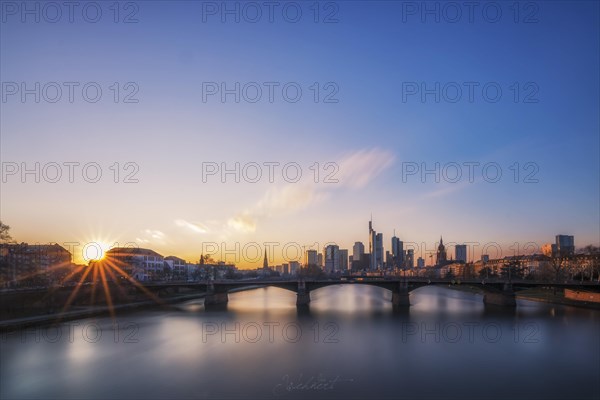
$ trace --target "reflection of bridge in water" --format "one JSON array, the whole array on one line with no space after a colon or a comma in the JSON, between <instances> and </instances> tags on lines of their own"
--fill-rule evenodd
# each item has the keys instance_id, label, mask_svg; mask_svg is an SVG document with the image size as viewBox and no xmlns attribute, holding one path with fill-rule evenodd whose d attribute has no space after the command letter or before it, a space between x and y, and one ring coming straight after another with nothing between
<instances>
[{"instance_id":1,"label":"reflection of bridge in water","mask_svg":"<svg viewBox=\"0 0 600 400\"><path fill-rule=\"evenodd\" d=\"M600 284L593 282L568 282L563 283L530 281L524 280L468 280L462 281L447 279L407 278L393 279L373 279L359 278L344 280L340 279L330 280L255 280L233 281L229 280L206 282L156 283L144 285L148 290L159 292L173 288L182 288L199 289L205 291L205 305L209 306L227 303L229 290L252 286L266 287L271 286L288 290L297 293L297 306L304 306L310 304L310 292L325 287L339 285L355 285L360 284L380 287L392 291L392 304L396 307L410 306L409 292L421 287L431 285L457 285L476 286L484 292L483 300L484 304L516 307L515 292L536 287L551 287L565 289L600 291Z\"/></svg>"}]
</instances>

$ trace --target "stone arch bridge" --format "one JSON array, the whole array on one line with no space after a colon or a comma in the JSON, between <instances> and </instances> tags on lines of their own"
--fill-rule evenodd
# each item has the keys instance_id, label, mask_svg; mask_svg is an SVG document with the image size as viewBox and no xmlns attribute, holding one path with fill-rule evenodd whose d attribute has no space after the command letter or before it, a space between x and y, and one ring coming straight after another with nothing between
<instances>
[{"instance_id":1,"label":"stone arch bridge","mask_svg":"<svg viewBox=\"0 0 600 400\"><path fill-rule=\"evenodd\" d=\"M551 287L600 292L600 284L593 282L566 282L562 283L550 282L540 282L524 280L467 280L463 281L447 279L408 278L385 279L361 278L350 278L346 279L310 280L248 280L234 281L228 280L207 282L155 283L144 285L149 290L158 292L174 287L183 287L206 291L205 302L207 306L227 303L229 290L252 286L265 287L276 287L297 293L296 306L304 306L310 304L310 292L325 287L339 285L368 285L380 287L392 292L392 304L396 307L410 306L409 296L410 292L424 286L435 285L455 285L476 286L484 292L483 304L506 306L512 307L516 306L516 292L534 287Z\"/></svg>"}]
</instances>

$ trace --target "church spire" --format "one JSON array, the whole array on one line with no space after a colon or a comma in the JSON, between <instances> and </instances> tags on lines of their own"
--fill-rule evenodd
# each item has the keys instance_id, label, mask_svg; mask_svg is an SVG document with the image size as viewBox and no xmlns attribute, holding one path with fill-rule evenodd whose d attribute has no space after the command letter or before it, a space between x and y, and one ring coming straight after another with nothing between
<instances>
[{"instance_id":1,"label":"church spire","mask_svg":"<svg viewBox=\"0 0 600 400\"><path fill-rule=\"evenodd\" d=\"M436 265L438 266L442 266L446 264L447 264L447 255L445 247L443 243L443 239L441 235L440 238L440 244L439 244L437 253L436 258Z\"/></svg>"},{"instance_id":2,"label":"church spire","mask_svg":"<svg viewBox=\"0 0 600 400\"><path fill-rule=\"evenodd\" d=\"M265 252L263 264L263 268L267 269L269 265L268 264L267 252L265 248Z\"/></svg>"}]
</instances>

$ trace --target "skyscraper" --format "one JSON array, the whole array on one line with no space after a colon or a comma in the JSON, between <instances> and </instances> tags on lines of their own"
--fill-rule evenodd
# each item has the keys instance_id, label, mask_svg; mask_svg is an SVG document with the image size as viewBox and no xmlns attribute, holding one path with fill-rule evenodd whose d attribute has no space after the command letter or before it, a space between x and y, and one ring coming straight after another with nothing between
<instances>
[{"instance_id":1,"label":"skyscraper","mask_svg":"<svg viewBox=\"0 0 600 400\"><path fill-rule=\"evenodd\" d=\"M305 266L312 265L318 265L318 255L317 250L306 250L305 255L304 264Z\"/></svg>"},{"instance_id":2,"label":"skyscraper","mask_svg":"<svg viewBox=\"0 0 600 400\"><path fill-rule=\"evenodd\" d=\"M464 245L458 245L458 243L455 247L455 260L458 261L467 262L467 246L463 244Z\"/></svg>"},{"instance_id":3,"label":"skyscraper","mask_svg":"<svg viewBox=\"0 0 600 400\"><path fill-rule=\"evenodd\" d=\"M364 252L365 248L363 243L361 242L355 242L353 248L353 261L360 261Z\"/></svg>"},{"instance_id":4,"label":"skyscraper","mask_svg":"<svg viewBox=\"0 0 600 400\"><path fill-rule=\"evenodd\" d=\"M375 257L376 265L376 269L380 269L383 267L384 257L383 238L383 234L381 233L377 233L376 236L376 253Z\"/></svg>"},{"instance_id":5,"label":"skyscraper","mask_svg":"<svg viewBox=\"0 0 600 400\"><path fill-rule=\"evenodd\" d=\"M372 224L372 218L369 222L369 245L370 263L369 268L374 271L377 267L376 256L376 233L373 229Z\"/></svg>"},{"instance_id":6,"label":"skyscraper","mask_svg":"<svg viewBox=\"0 0 600 400\"><path fill-rule=\"evenodd\" d=\"M299 271L299 262L297 261L290 261L289 265L290 269L290 274L295 275L297 275Z\"/></svg>"},{"instance_id":7,"label":"skyscraper","mask_svg":"<svg viewBox=\"0 0 600 400\"><path fill-rule=\"evenodd\" d=\"M342 272L347 272L348 268L348 262L349 254L347 249L340 249L339 252L339 267Z\"/></svg>"},{"instance_id":8,"label":"skyscraper","mask_svg":"<svg viewBox=\"0 0 600 400\"><path fill-rule=\"evenodd\" d=\"M380 232L379 234L373 229L372 224L372 220L369 220L369 241L370 263L370 269L375 270L383 266L383 259L384 255L383 250L383 236Z\"/></svg>"},{"instance_id":9,"label":"skyscraper","mask_svg":"<svg viewBox=\"0 0 600 400\"><path fill-rule=\"evenodd\" d=\"M403 242L399 240L399 238L395 236L395 233L391 240L392 252L392 256L394 264L395 264L394 267L402 267L404 262L404 255Z\"/></svg>"},{"instance_id":10,"label":"skyscraper","mask_svg":"<svg viewBox=\"0 0 600 400\"><path fill-rule=\"evenodd\" d=\"M331 272L339 271L340 267L340 255L339 246L335 245L327 245L324 250L325 271L328 273L333 273Z\"/></svg>"},{"instance_id":11,"label":"skyscraper","mask_svg":"<svg viewBox=\"0 0 600 400\"><path fill-rule=\"evenodd\" d=\"M365 252L365 245L361 242L355 242L353 249L352 263L351 266L352 270L357 271L369 269L370 261L370 254Z\"/></svg>"},{"instance_id":12,"label":"skyscraper","mask_svg":"<svg viewBox=\"0 0 600 400\"><path fill-rule=\"evenodd\" d=\"M410 269L414 268L414 249L409 249L407 250L406 261L406 268Z\"/></svg>"},{"instance_id":13,"label":"skyscraper","mask_svg":"<svg viewBox=\"0 0 600 400\"><path fill-rule=\"evenodd\" d=\"M555 241L556 247L556 252L561 256L573 255L575 251L574 236L570 235L565 235L559 234L561 235L556 235Z\"/></svg>"}]
</instances>

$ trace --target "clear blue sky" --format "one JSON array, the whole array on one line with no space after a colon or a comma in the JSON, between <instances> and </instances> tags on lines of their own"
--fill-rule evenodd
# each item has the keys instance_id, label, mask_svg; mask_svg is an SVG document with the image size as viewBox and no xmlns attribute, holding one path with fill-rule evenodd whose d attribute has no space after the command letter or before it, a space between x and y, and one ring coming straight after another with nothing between
<instances>
[{"instance_id":1,"label":"clear blue sky","mask_svg":"<svg viewBox=\"0 0 600 400\"><path fill-rule=\"evenodd\" d=\"M236 24L234 16L206 15L206 8L223 2L142 1L127 9L121 2L119 19L132 12L138 23L113 23L112 2L99 2L103 14L98 23L87 22L78 8L71 24L65 8L58 23L39 21L2 6L0 73L6 102L1 103L1 155L3 163L98 162L104 175L99 183L87 183L77 174L74 182L21 182L17 174L2 182L2 221L10 225L14 239L33 242L106 241L132 242L192 260L198 257L203 242L297 242L303 245L333 241L349 249L354 241L367 242L367 220L372 212L376 229L383 232L386 248L393 230L406 242L426 242L429 251L442 233L449 242L547 243L558 233L574 234L577 246L600 242L599 5L595 1L537 2L534 9L521 2L517 24L511 2L500 2L502 16L494 24L482 12L483 2L476 6L471 23L466 7L456 24L446 21L455 11L443 8L439 24L432 15L406 14L407 7L422 2L360 1L320 2L319 24L314 22L313 2L296 2L303 12L298 23L288 22L278 7L270 24L266 7L258 24L243 21L255 15L249 8ZM304 173L300 183L288 183L276 175L276 183L222 183L215 176L202 183L202 162L253 162L299 162ZM417 175L401 178L405 162L433 163L496 162L503 170L498 183L487 183L477 167L475 182L434 182L431 175L424 184ZM222 101L216 95L203 102L203 83L281 82L273 103L268 102L266 90L258 103ZM80 82L72 104L64 96L56 104L7 94L7 83ZM423 103L419 94L402 99L406 81L429 86L456 82L463 87L462 100L454 103L428 95ZM313 183L310 167L314 163L337 162L339 183ZM129 162L139 165L138 183L114 183L110 165L117 163ZM120 82L120 101L128 92L122 85L135 82L139 103L113 103L111 85ZM80 87L87 82L97 82L104 92L97 104L83 101ZM280 86L295 81L304 92L297 104L283 100ZM483 98L481 88L489 81L502 88L502 97L495 104ZM321 101L335 82L337 103L313 102L312 83L319 82ZM538 183L523 183L526 162L536 163ZM478 82L470 103L465 82ZM510 167L517 161L521 168L518 184ZM514 102L515 81L519 89L519 102ZM321 22L330 13L337 23ZM537 103L523 103L526 94ZM527 16L538 22L523 23Z\"/></svg>"}]
</instances>

